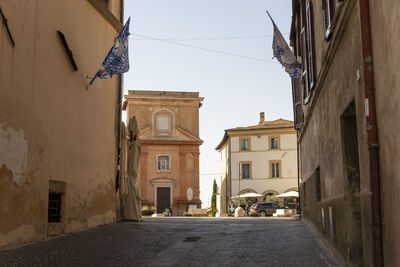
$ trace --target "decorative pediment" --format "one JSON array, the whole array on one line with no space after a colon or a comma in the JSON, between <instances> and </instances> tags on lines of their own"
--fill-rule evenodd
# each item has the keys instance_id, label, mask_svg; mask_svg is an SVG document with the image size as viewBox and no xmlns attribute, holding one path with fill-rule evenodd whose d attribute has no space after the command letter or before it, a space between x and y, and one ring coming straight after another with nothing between
<instances>
[{"instance_id":1,"label":"decorative pediment","mask_svg":"<svg viewBox=\"0 0 400 267\"><path fill-rule=\"evenodd\" d=\"M172 184L175 188L176 184L176 181L177 183L176 179L167 177L158 177L150 179L149 180L149 181L154 188L155 183L156 184L164 184L162 183L168 184Z\"/></svg>"},{"instance_id":2,"label":"decorative pediment","mask_svg":"<svg viewBox=\"0 0 400 267\"><path fill-rule=\"evenodd\" d=\"M153 136L152 126L150 126L143 129L139 132L139 137L141 140L162 141L175 141L188 142L186 141L193 142L203 142L201 139L193 135L179 127L176 127L175 132L175 136Z\"/></svg>"}]
</instances>

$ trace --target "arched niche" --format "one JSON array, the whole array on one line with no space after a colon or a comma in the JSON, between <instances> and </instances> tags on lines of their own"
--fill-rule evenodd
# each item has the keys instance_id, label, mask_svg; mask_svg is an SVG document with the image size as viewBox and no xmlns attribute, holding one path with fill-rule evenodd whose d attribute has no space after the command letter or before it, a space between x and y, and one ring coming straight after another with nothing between
<instances>
[{"instance_id":1,"label":"arched niche","mask_svg":"<svg viewBox=\"0 0 400 267\"><path fill-rule=\"evenodd\" d=\"M175 113L169 109L165 108L161 108L154 110L152 113L152 135L155 136L175 136Z\"/></svg>"}]
</instances>

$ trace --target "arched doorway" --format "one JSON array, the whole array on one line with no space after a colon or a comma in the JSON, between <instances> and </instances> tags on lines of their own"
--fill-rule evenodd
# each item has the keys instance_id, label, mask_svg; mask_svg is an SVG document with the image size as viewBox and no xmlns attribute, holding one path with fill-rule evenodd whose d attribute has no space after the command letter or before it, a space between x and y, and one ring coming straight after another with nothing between
<instances>
[{"instance_id":1,"label":"arched doorway","mask_svg":"<svg viewBox=\"0 0 400 267\"><path fill-rule=\"evenodd\" d=\"M239 194L252 193L257 193L255 190L251 189L244 189L242 190L241 190Z\"/></svg>"}]
</instances>

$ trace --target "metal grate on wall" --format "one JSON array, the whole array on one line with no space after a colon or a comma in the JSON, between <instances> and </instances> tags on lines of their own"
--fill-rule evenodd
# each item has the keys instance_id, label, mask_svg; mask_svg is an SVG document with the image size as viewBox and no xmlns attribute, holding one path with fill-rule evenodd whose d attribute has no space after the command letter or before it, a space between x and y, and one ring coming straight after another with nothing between
<instances>
[{"instance_id":1,"label":"metal grate on wall","mask_svg":"<svg viewBox=\"0 0 400 267\"><path fill-rule=\"evenodd\" d=\"M51 193L50 191L49 195L48 214L48 222L52 223L53 222L61 222L61 202L62 194L56 193Z\"/></svg>"}]
</instances>

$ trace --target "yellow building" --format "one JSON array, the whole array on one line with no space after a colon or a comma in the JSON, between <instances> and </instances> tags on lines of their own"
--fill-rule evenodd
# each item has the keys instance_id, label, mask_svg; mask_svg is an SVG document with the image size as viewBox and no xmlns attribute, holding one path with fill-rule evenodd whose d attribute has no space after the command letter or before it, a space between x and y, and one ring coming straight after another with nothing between
<instances>
[{"instance_id":1,"label":"yellow building","mask_svg":"<svg viewBox=\"0 0 400 267\"><path fill-rule=\"evenodd\" d=\"M243 127L239 127L225 130L225 134L222 140L216 149L220 152L220 159L221 179L219 207L217 207L221 215L225 215L232 196L249 192L261 194L265 197L276 195L293 190L297 191L298 180L297 179L297 157L296 134L293 122L288 120L280 119L272 121L265 121L263 111L260 115L260 121L258 125Z\"/></svg>"},{"instance_id":2,"label":"yellow building","mask_svg":"<svg viewBox=\"0 0 400 267\"><path fill-rule=\"evenodd\" d=\"M203 142L199 137L199 110L203 98L196 92L179 92L130 90L129 94L125 96L126 100L124 104L126 111L127 120L133 116L137 118L139 126L139 137L141 141L141 158L138 179L140 186L140 194L143 206L154 206L157 213L161 213L167 208L171 208L174 215L181 215L190 208L201 208L201 203L199 196L199 147Z\"/></svg>"},{"instance_id":3,"label":"yellow building","mask_svg":"<svg viewBox=\"0 0 400 267\"><path fill-rule=\"evenodd\" d=\"M38 0L17 1L13 0L2 0L0 6L7 23L0 26L0 247L12 246L45 238L49 235L75 231L115 221L115 182L117 171L117 121L120 108L117 101L121 84L118 75L108 80L98 80L87 91L86 86L98 69L122 27L122 0L70 0L66 1Z\"/></svg>"}]
</instances>

